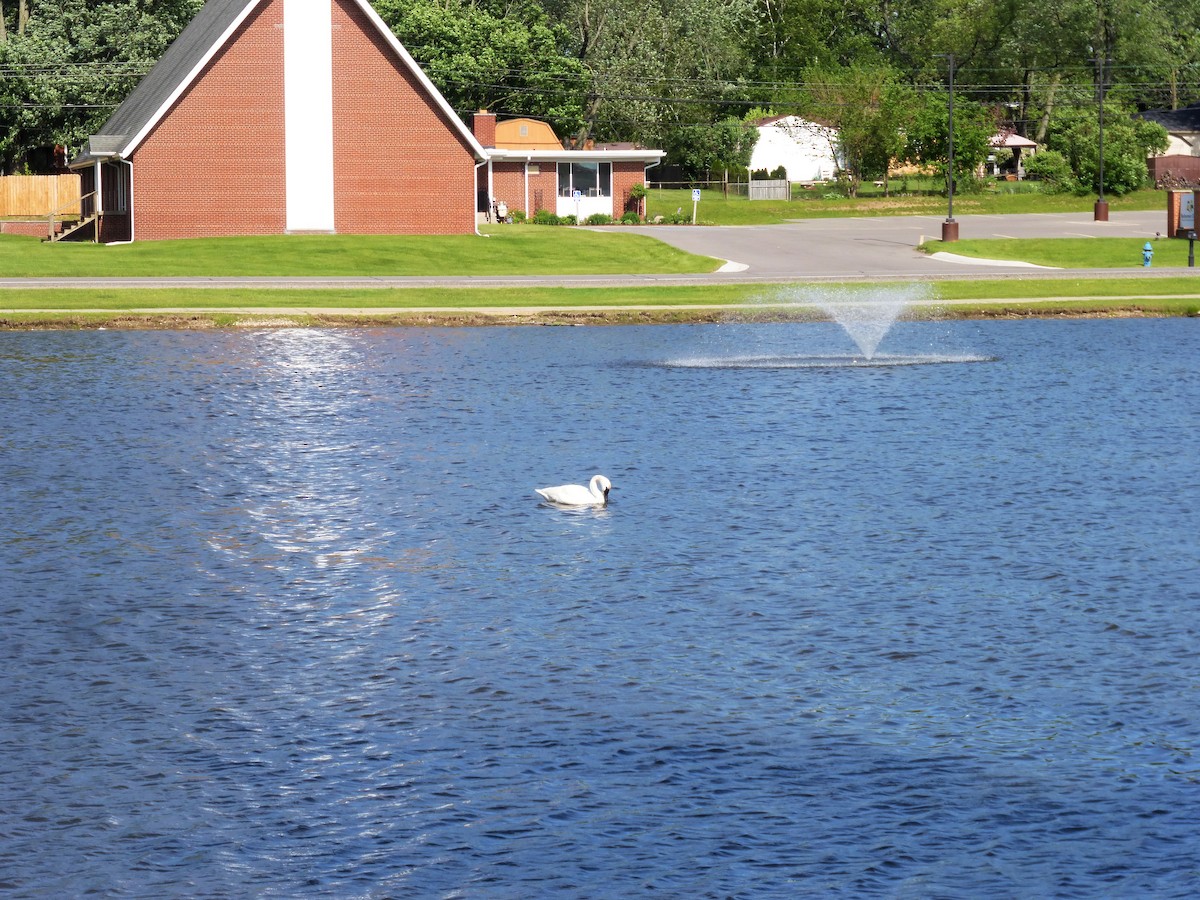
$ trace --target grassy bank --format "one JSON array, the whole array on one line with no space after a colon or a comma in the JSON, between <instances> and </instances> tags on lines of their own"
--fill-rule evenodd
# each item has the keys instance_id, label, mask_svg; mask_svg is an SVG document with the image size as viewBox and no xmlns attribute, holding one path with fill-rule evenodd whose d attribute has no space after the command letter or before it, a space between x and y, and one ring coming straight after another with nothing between
<instances>
[{"instance_id":1,"label":"grassy bank","mask_svg":"<svg viewBox=\"0 0 1200 900\"><path fill-rule=\"evenodd\" d=\"M475 235L414 236L295 235L158 241L109 246L86 243L46 243L36 238L8 235L0 236L0 270L6 277L203 277L226 276L337 277L477 275L704 273L714 271L721 263L711 258L694 256L644 236L545 226L506 226L492 229L485 239Z\"/></svg>"},{"instance_id":2,"label":"grassy bank","mask_svg":"<svg viewBox=\"0 0 1200 900\"><path fill-rule=\"evenodd\" d=\"M738 285L673 287L669 286L580 289L422 289L302 290L277 289L105 290L90 294L49 289L4 292L0 297L0 329L115 327L211 327L287 325L435 325L694 322L741 320L814 320L826 317L809 300L813 292L840 291L849 296L884 297L895 285L813 286ZM984 318L1037 316L1192 316L1200 314L1200 292L1194 278L1164 279L1073 279L1038 281L950 281L930 285L928 299L909 307L908 318Z\"/></svg>"}]
</instances>

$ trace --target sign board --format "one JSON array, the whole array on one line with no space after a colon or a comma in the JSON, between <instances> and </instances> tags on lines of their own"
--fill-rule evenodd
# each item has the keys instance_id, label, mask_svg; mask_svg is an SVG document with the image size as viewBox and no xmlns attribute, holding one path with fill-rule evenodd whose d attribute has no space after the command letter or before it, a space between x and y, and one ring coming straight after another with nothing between
<instances>
[{"instance_id":1,"label":"sign board","mask_svg":"<svg viewBox=\"0 0 1200 900\"><path fill-rule=\"evenodd\" d=\"M577 204L581 200L582 196L582 192L579 190L574 190L572 194L573 199Z\"/></svg>"},{"instance_id":2,"label":"sign board","mask_svg":"<svg viewBox=\"0 0 1200 900\"><path fill-rule=\"evenodd\" d=\"M694 202L698 202L701 198L701 189L695 187L692 191L692 198Z\"/></svg>"}]
</instances>

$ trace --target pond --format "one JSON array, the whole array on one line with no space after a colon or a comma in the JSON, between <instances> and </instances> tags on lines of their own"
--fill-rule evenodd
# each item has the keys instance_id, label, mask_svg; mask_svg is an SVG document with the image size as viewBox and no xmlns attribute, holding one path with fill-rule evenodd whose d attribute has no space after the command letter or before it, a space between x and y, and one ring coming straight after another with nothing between
<instances>
[{"instance_id":1,"label":"pond","mask_svg":"<svg viewBox=\"0 0 1200 900\"><path fill-rule=\"evenodd\" d=\"M835 324L540 328L7 333L0 336L0 811L0 891L10 896L399 897L1194 896L1200 887L1200 568L1197 564L1200 323L1183 319L897 323L880 345L881 363L913 356L919 365L850 365L855 348ZM615 484L607 509L563 511L538 502L533 487L586 480L599 471Z\"/></svg>"}]
</instances>

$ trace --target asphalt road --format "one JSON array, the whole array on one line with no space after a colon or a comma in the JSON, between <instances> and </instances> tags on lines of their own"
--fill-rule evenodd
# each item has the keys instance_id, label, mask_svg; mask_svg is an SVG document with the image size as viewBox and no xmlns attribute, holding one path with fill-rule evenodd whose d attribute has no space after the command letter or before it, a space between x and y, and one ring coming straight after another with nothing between
<instances>
[{"instance_id":1,"label":"asphalt road","mask_svg":"<svg viewBox=\"0 0 1200 900\"><path fill-rule=\"evenodd\" d=\"M1177 276L1184 273L1177 268L1070 270L1021 267L1002 261L958 260L926 254L917 249L923 240L940 238L942 218L930 216L816 219L766 226L704 226L605 227L604 231L623 231L650 236L692 253L730 261L723 271L700 275L568 275L506 276L314 277L14 278L0 278L0 288L207 288L252 287L331 289L430 287L590 287L620 285L695 285L729 283L785 283L794 281L915 280L926 278L984 278ZM1152 238L1166 227L1166 212L1112 213L1108 222L1095 222L1090 213L1018 215L987 215L958 217L961 238L1110 237Z\"/></svg>"},{"instance_id":2,"label":"asphalt road","mask_svg":"<svg viewBox=\"0 0 1200 900\"><path fill-rule=\"evenodd\" d=\"M917 249L924 240L940 239L943 217L907 216L900 217L813 219L768 226L717 227L657 226L648 232L663 241L692 253L723 258L746 268L735 273L756 280L894 278L952 277L1049 274L1058 271L1015 266L1010 262L957 261L928 255ZM958 217L961 239L1080 237L1128 237L1152 239L1158 231L1166 230L1166 211L1155 212L1112 213L1108 222L1095 222L1091 213L1016 215L986 215ZM1140 269L1134 275L1149 274Z\"/></svg>"}]
</instances>

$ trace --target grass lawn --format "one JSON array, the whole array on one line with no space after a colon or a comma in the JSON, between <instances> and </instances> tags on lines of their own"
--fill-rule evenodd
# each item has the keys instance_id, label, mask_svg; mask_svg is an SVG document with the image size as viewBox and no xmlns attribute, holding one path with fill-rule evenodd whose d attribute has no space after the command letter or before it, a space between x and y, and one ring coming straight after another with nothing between
<instances>
[{"instance_id":1,"label":"grass lawn","mask_svg":"<svg viewBox=\"0 0 1200 900\"><path fill-rule=\"evenodd\" d=\"M929 240L922 247L928 253L943 251L969 257L1023 261L1039 265L1063 268L1142 268L1142 249L1146 241L1140 238L1052 238L1048 239L1005 239L965 240L949 243ZM1189 245L1187 240L1162 238L1151 242L1154 252L1152 266L1187 268Z\"/></svg>"},{"instance_id":2,"label":"grass lawn","mask_svg":"<svg viewBox=\"0 0 1200 900\"><path fill-rule=\"evenodd\" d=\"M825 189L819 186L810 191L796 190L791 201L749 201L745 196L731 195L726 199L719 189L703 188L697 212L698 221L705 224L740 225L777 224L794 219L897 215L946 215L947 198L939 195L895 195L887 197L871 187L865 187L858 198L825 199ZM1010 193L1002 186L998 191L954 196L955 215L1092 212L1095 197L1064 194ZM692 205L691 190L653 189L648 192L647 209L651 218L657 215L670 216L679 210L690 220ZM1164 192L1148 189L1124 196L1107 198L1112 212L1167 209Z\"/></svg>"},{"instance_id":3,"label":"grass lawn","mask_svg":"<svg viewBox=\"0 0 1200 900\"><path fill-rule=\"evenodd\" d=\"M719 260L691 255L641 235L596 232L572 228L524 225L493 227L487 237L472 235L424 236L363 236L301 235L223 238L144 242L113 246L66 242L50 244L33 237L0 236L0 270L6 277L336 276L395 276L702 273L716 270Z\"/></svg>"},{"instance_id":4,"label":"grass lawn","mask_svg":"<svg viewBox=\"0 0 1200 900\"><path fill-rule=\"evenodd\" d=\"M277 289L104 289L87 293L56 289L11 289L0 292L0 310L109 311L259 309L421 310L434 308L459 310L534 307L555 308L661 306L681 308L714 305L757 307L789 303L796 290L788 286L734 284L705 286L639 286L592 288L422 288L335 290ZM1194 314L1200 307L1200 285L1191 277L1143 279L981 280L947 281L931 284L934 315L950 307L960 313L977 312L1001 302L1083 304L1100 309L1136 305L1170 314ZM886 293L888 285L865 285L852 289Z\"/></svg>"}]
</instances>

